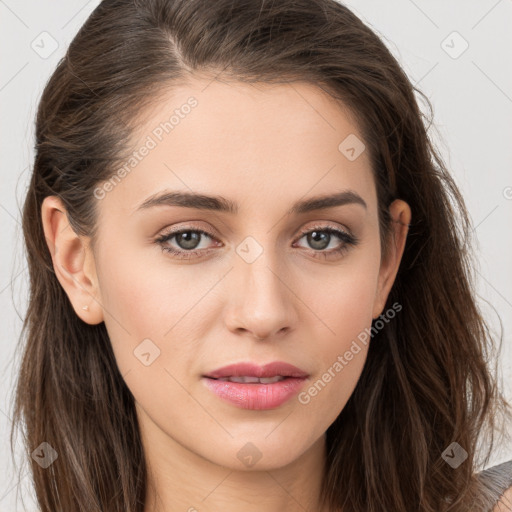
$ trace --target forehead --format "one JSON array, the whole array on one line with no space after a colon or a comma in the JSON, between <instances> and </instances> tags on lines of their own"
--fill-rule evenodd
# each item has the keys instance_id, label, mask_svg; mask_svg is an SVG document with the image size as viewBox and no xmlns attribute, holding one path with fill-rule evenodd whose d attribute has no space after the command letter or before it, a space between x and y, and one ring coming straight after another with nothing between
<instances>
[{"instance_id":1,"label":"forehead","mask_svg":"<svg viewBox=\"0 0 512 512\"><path fill-rule=\"evenodd\" d=\"M234 198L241 206L274 207L277 199L286 207L300 198L336 192L347 189L356 190L370 205L375 198L369 156L360 132L349 110L318 87L304 82L281 84L229 82L203 78L192 80L185 85L173 86L160 95L142 114L132 139L133 152L117 168L125 170L102 202L122 209L124 214L131 215L147 197L164 190L178 190Z\"/></svg>"}]
</instances>

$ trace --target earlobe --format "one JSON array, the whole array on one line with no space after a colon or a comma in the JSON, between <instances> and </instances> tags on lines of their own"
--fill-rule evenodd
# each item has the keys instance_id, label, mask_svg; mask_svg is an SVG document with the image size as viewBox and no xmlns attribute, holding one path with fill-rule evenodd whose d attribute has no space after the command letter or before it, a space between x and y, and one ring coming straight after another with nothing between
<instances>
[{"instance_id":1,"label":"earlobe","mask_svg":"<svg viewBox=\"0 0 512 512\"><path fill-rule=\"evenodd\" d=\"M392 226L390 236L388 241L389 245L389 249L386 260L382 262L380 270L377 290L372 317L374 319L378 318L383 312L384 307L396 277L405 247L408 230L411 219L411 211L409 205L402 200L397 199L390 204L389 211L392 221Z\"/></svg>"},{"instance_id":2,"label":"earlobe","mask_svg":"<svg viewBox=\"0 0 512 512\"><path fill-rule=\"evenodd\" d=\"M47 196L43 201L41 208L41 214L44 233L51 256L56 277L65 291L76 313L84 322L94 325L103 321L103 310L101 306L93 255L86 239L76 234L69 222L65 207L58 196Z\"/></svg>"}]
</instances>

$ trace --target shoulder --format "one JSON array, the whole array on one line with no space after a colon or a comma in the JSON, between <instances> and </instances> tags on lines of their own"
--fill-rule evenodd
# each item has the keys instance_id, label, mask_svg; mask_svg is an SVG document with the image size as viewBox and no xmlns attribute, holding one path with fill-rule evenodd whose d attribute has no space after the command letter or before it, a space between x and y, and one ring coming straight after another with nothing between
<instances>
[{"instance_id":1,"label":"shoulder","mask_svg":"<svg viewBox=\"0 0 512 512\"><path fill-rule=\"evenodd\" d=\"M504 493L494 507L492 512L505 512L512 511L512 485Z\"/></svg>"},{"instance_id":2,"label":"shoulder","mask_svg":"<svg viewBox=\"0 0 512 512\"><path fill-rule=\"evenodd\" d=\"M512 512L512 460L506 462L485 470L478 474L478 477L483 484L486 493L485 500L488 505L489 512Z\"/></svg>"}]
</instances>

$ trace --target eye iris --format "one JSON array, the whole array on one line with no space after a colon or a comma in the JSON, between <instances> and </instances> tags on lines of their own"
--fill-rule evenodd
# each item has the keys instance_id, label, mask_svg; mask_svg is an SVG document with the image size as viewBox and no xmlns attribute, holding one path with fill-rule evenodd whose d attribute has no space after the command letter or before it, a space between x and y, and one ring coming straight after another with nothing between
<instances>
[{"instance_id":1,"label":"eye iris","mask_svg":"<svg viewBox=\"0 0 512 512\"><path fill-rule=\"evenodd\" d=\"M185 232L176 234L176 242L184 249L195 249L202 234L196 232L190 231ZM185 242L182 247L183 241Z\"/></svg>"},{"instance_id":2,"label":"eye iris","mask_svg":"<svg viewBox=\"0 0 512 512\"><path fill-rule=\"evenodd\" d=\"M326 248L329 244L330 238L330 234L322 231L312 231L307 235L308 241L315 249L321 250ZM327 243L324 242L327 241Z\"/></svg>"}]
</instances>

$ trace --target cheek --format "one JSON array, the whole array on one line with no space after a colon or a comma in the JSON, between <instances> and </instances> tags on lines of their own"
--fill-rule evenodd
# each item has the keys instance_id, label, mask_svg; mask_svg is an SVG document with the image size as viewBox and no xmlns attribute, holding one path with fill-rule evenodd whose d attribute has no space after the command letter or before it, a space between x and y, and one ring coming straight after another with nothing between
<instances>
[{"instance_id":1,"label":"cheek","mask_svg":"<svg viewBox=\"0 0 512 512\"><path fill-rule=\"evenodd\" d=\"M314 355L320 363L317 372L311 377L311 381L298 396L298 401L303 410L305 422L312 417L320 418L320 429L327 429L343 409L353 392L361 375L366 359L370 341L371 309L367 303L373 296L372 289L366 294L360 293L357 301L353 295L345 301L339 300L337 309L328 317L330 321L329 327L335 332L323 337L317 336L316 350Z\"/></svg>"},{"instance_id":2,"label":"cheek","mask_svg":"<svg viewBox=\"0 0 512 512\"><path fill-rule=\"evenodd\" d=\"M139 372L145 366L138 356L148 353L152 369L158 366L174 371L176 367L179 372L185 374L198 350L194 340L204 337L204 329L212 317L211 297L208 293L219 281L224 272L215 270L199 272L191 271L192 267L174 265L158 247L147 248L143 250L116 250L116 258L108 249L104 251L98 275L104 312L105 323L120 371L124 375L129 371ZM120 248L122 243L111 245Z\"/></svg>"},{"instance_id":3,"label":"cheek","mask_svg":"<svg viewBox=\"0 0 512 512\"><path fill-rule=\"evenodd\" d=\"M312 309L325 324L323 328L326 352L331 354L333 350L342 349L345 343L357 336L361 330L371 325L373 309L377 291L379 269L378 252L366 251L359 251L333 272L313 276L302 283L302 295L306 304L310 303Z\"/></svg>"},{"instance_id":4,"label":"cheek","mask_svg":"<svg viewBox=\"0 0 512 512\"><path fill-rule=\"evenodd\" d=\"M142 257L142 253L126 247L124 242L119 241L108 245L103 252L98 276L104 312L104 320L120 370L123 374L133 367L135 363L141 363L135 357L134 350L146 339L152 340L157 347L161 346L162 334L172 326L173 317L172 310L169 306L170 297L177 294L162 280L163 274Z\"/></svg>"},{"instance_id":5,"label":"cheek","mask_svg":"<svg viewBox=\"0 0 512 512\"><path fill-rule=\"evenodd\" d=\"M355 263L340 270L338 277L325 282L321 293L310 294L311 302L316 305L312 308L317 313L320 320L314 319L319 326L311 331L316 333L316 357L321 360L320 369L300 401L303 405L320 414L326 414L326 424L335 419L350 397L356 385L364 366L370 341L370 330L372 323L372 315L378 280L378 258L372 253L362 254ZM313 289L309 282L306 289Z\"/></svg>"}]
</instances>

